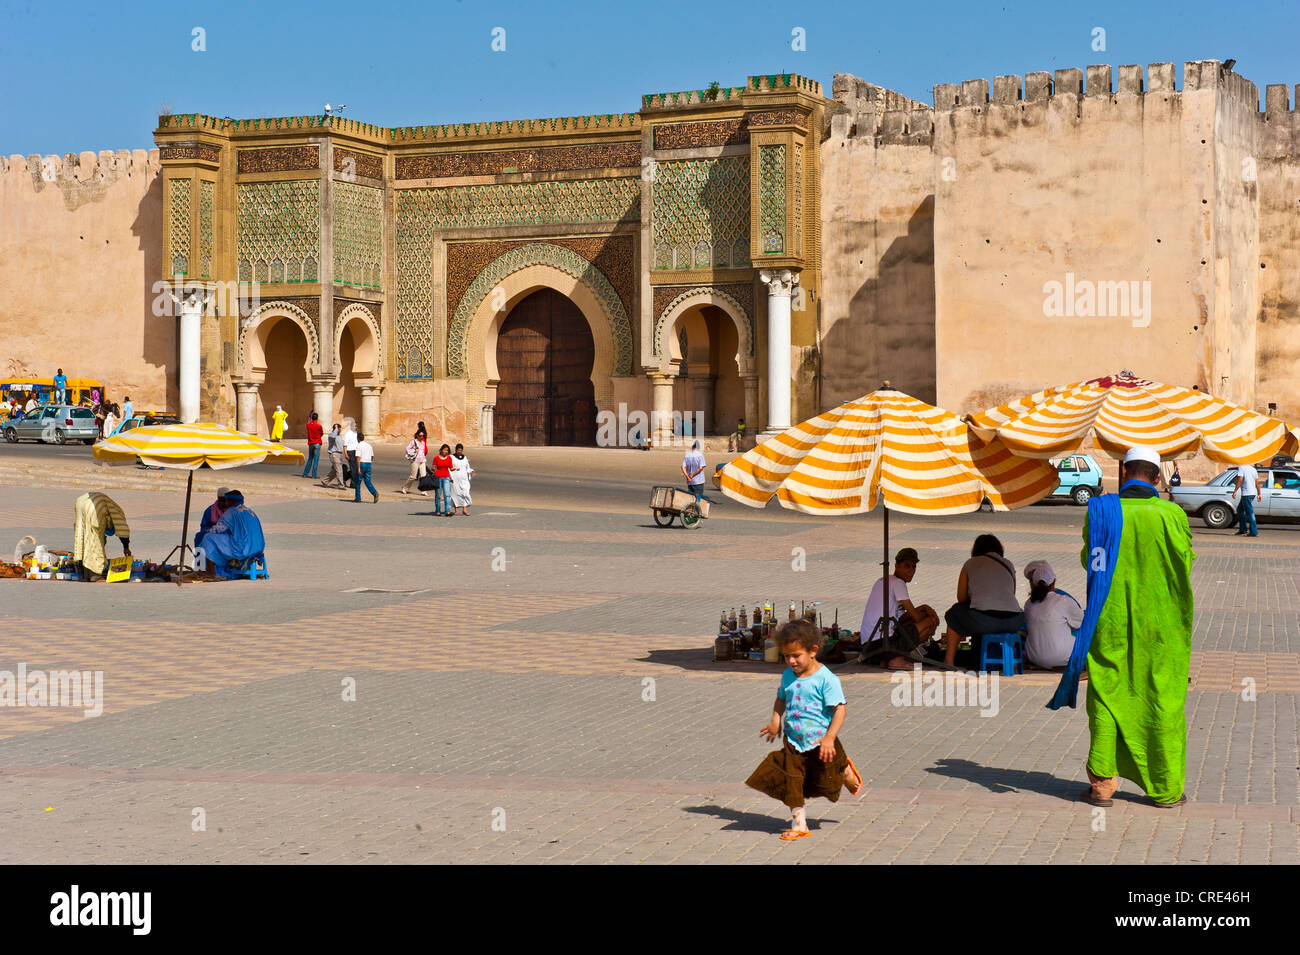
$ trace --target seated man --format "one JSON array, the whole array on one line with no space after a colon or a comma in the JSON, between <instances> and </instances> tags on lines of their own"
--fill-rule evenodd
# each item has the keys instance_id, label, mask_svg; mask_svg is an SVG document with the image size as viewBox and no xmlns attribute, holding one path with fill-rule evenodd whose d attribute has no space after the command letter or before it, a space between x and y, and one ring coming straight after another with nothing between
<instances>
[{"instance_id":1,"label":"seated man","mask_svg":"<svg viewBox=\"0 0 1300 955\"><path fill-rule=\"evenodd\" d=\"M911 601L907 586L915 576L918 560L917 550L911 547L902 549L897 553L893 573L889 579L890 599L888 617L892 619L901 615L916 628L922 646L933 636L939 623L937 612L927 604L916 608ZM884 580L877 579L869 596L861 626L861 637L864 655L870 652L871 644L883 639L882 621L884 601ZM900 655L894 655L880 661L890 669L906 669L913 666L914 661Z\"/></svg>"},{"instance_id":2,"label":"seated man","mask_svg":"<svg viewBox=\"0 0 1300 955\"><path fill-rule=\"evenodd\" d=\"M265 540L260 521L253 511L244 505L243 495L238 490L231 490L224 496L228 506L220 519L203 538L203 546L212 571L220 579L234 578L246 560L263 555L265 547Z\"/></svg>"},{"instance_id":3,"label":"seated man","mask_svg":"<svg viewBox=\"0 0 1300 955\"><path fill-rule=\"evenodd\" d=\"M229 505L225 497L231 489L224 487L218 489L215 502L206 509L201 518L200 528L195 537L194 545L195 549L202 548L205 537L220 520Z\"/></svg>"},{"instance_id":4,"label":"seated man","mask_svg":"<svg viewBox=\"0 0 1300 955\"><path fill-rule=\"evenodd\" d=\"M117 535L122 543L124 555L131 556L130 543L130 529L122 509L114 500L101 492L89 492L77 498L74 505L75 514L73 559L81 564L87 580L99 580L105 576L108 564L105 548L106 536Z\"/></svg>"}]
</instances>

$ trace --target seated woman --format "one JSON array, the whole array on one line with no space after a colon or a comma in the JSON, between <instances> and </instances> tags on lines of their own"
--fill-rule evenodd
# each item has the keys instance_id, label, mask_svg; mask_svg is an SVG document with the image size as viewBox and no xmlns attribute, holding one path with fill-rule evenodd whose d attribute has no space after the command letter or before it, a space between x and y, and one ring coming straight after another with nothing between
<instances>
[{"instance_id":1,"label":"seated woman","mask_svg":"<svg viewBox=\"0 0 1300 955\"><path fill-rule=\"evenodd\" d=\"M1074 630L1082 625L1084 610L1072 596L1056 588L1056 576L1052 567L1045 561L1034 561L1025 567L1025 574L1031 585L1031 593L1024 609L1027 633L1024 649L1025 658L1030 664L1046 669L1063 669L1069 660L1075 644Z\"/></svg>"},{"instance_id":2,"label":"seated woman","mask_svg":"<svg viewBox=\"0 0 1300 955\"><path fill-rule=\"evenodd\" d=\"M227 507L220 519L203 538L203 547L210 563L210 569L218 578L229 579L235 576L245 561L264 554L265 540L260 521L254 512L245 505L242 493L233 489L225 494Z\"/></svg>"},{"instance_id":3,"label":"seated woman","mask_svg":"<svg viewBox=\"0 0 1300 955\"><path fill-rule=\"evenodd\" d=\"M951 665L956 661L959 644L963 638L971 637L972 647L969 656L963 654L962 665L972 669L979 667L983 648L983 636L996 633L1016 633L1024 630L1025 618L1016 596L1016 577L1014 565L1003 556L1003 545L994 535L982 534L975 539L971 558L962 566L957 587L957 602L944 614L948 628L944 635L945 662Z\"/></svg>"},{"instance_id":4,"label":"seated woman","mask_svg":"<svg viewBox=\"0 0 1300 955\"><path fill-rule=\"evenodd\" d=\"M228 505L226 499L229 489L221 486L218 490L215 502L205 510L202 516L199 530L196 534L194 542L195 549L201 548L207 535L220 520Z\"/></svg>"}]
</instances>

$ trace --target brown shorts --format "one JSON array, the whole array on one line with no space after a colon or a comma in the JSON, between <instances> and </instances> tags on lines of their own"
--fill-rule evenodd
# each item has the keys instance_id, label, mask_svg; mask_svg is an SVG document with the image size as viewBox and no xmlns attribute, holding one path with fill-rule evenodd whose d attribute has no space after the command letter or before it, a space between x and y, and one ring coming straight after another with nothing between
<instances>
[{"instance_id":1,"label":"brown shorts","mask_svg":"<svg viewBox=\"0 0 1300 955\"><path fill-rule=\"evenodd\" d=\"M797 752L787 740L780 750L772 751L746 781L746 785L781 801L790 808L803 807L806 798L823 797L837 802L845 785L844 775L847 768L847 754L838 738L835 742L835 755L831 762L823 763L819 755L820 747L816 746L804 753Z\"/></svg>"}]
</instances>

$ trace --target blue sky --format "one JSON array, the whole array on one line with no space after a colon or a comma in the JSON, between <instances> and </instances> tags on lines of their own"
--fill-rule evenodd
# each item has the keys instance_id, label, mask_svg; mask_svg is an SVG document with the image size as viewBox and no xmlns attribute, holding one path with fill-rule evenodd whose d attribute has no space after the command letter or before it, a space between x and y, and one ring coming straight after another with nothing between
<instances>
[{"instance_id":1,"label":"blue sky","mask_svg":"<svg viewBox=\"0 0 1300 955\"><path fill-rule=\"evenodd\" d=\"M0 64L8 86L0 104L0 155L149 147L160 109L242 117L316 114L326 102L348 104L347 117L390 126L636 111L641 94L743 83L750 73L799 72L821 81L828 96L832 74L846 71L930 103L933 84L1101 63L1122 64L1236 57L1237 71L1259 85L1300 83L1300 1L1256 0L1238 7L1216 1L1164 4L1084 3L793 3L757 2L632 3L561 0L557 4L435 1L409 4L321 1L314 4L158 2L147 0L127 4L0 0ZM505 28L505 52L491 50L493 27ZM195 27L205 30L206 52L192 50ZM806 51L791 47L794 28L805 30ZM1096 27L1105 29L1105 52L1092 50Z\"/></svg>"}]
</instances>

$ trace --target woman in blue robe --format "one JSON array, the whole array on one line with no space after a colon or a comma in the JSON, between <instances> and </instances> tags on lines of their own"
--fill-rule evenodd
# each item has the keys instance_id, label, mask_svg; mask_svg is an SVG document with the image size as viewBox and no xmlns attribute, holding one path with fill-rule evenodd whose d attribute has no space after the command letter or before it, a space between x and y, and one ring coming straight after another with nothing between
<instances>
[{"instance_id":1,"label":"woman in blue robe","mask_svg":"<svg viewBox=\"0 0 1300 955\"><path fill-rule=\"evenodd\" d=\"M203 538L203 546L213 572L218 578L227 579L234 577L245 560L262 555L265 547L265 540L260 521L256 514L244 504L244 498L240 492L232 490L225 496L228 506L221 518Z\"/></svg>"}]
</instances>

